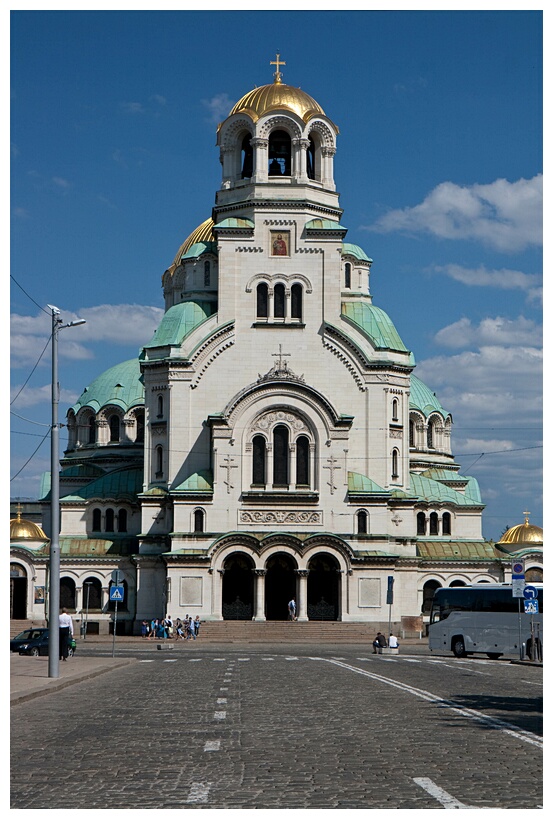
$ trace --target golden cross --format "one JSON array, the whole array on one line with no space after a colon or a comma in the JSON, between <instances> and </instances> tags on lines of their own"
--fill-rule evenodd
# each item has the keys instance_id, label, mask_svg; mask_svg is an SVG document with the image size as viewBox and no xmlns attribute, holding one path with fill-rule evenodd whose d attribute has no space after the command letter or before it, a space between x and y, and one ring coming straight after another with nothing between
<instances>
[{"instance_id":1,"label":"golden cross","mask_svg":"<svg viewBox=\"0 0 553 819\"><path fill-rule=\"evenodd\" d=\"M275 65L277 68L276 72L274 72L275 84L278 84L282 82L282 74L280 71L280 66L286 65L286 62L280 60L280 53L276 53L276 61L271 61L269 65Z\"/></svg>"},{"instance_id":2,"label":"golden cross","mask_svg":"<svg viewBox=\"0 0 553 819\"><path fill-rule=\"evenodd\" d=\"M528 524L528 519L531 513L527 511L524 511L523 514L525 517L525 523Z\"/></svg>"}]
</instances>

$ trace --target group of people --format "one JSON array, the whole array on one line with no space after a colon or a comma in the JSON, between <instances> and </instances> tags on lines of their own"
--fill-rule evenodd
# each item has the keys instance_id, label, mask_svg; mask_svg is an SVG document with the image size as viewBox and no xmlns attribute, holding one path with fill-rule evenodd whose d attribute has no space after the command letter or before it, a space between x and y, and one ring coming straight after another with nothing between
<instances>
[{"instance_id":1,"label":"group of people","mask_svg":"<svg viewBox=\"0 0 553 819\"><path fill-rule=\"evenodd\" d=\"M396 636L392 633L390 634L388 642L385 636L380 632L378 632L373 642L373 654L382 654L382 648L399 648L399 642Z\"/></svg>"},{"instance_id":2,"label":"group of people","mask_svg":"<svg viewBox=\"0 0 553 819\"><path fill-rule=\"evenodd\" d=\"M150 621L146 620L142 620L141 633L142 637L146 639L168 639L183 640L196 639L199 634L201 622L199 615L194 618L186 614L184 621L177 617L175 621L168 615L163 619L155 618Z\"/></svg>"}]
</instances>

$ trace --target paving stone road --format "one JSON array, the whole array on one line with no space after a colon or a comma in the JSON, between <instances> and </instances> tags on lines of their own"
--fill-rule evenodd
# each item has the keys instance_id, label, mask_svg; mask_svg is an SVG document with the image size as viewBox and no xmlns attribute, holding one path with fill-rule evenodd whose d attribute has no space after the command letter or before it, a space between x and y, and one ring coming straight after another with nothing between
<instances>
[{"instance_id":1,"label":"paving stone road","mask_svg":"<svg viewBox=\"0 0 553 819\"><path fill-rule=\"evenodd\" d=\"M191 651L135 651L138 662L11 709L12 749L12 809L351 809L537 808L542 806L541 670L505 662L420 655L384 657L348 645L331 654L326 646L262 647L234 646L226 648L212 646Z\"/></svg>"}]
</instances>

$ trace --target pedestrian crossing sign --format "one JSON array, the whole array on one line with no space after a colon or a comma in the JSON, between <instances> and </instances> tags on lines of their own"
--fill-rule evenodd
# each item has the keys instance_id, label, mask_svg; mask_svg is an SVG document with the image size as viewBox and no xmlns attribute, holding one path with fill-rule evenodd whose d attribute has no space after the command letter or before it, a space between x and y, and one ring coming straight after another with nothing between
<instances>
[{"instance_id":1,"label":"pedestrian crossing sign","mask_svg":"<svg viewBox=\"0 0 553 819\"><path fill-rule=\"evenodd\" d=\"M124 586L114 586L116 585L110 587L110 602L122 602L124 599Z\"/></svg>"}]
</instances>

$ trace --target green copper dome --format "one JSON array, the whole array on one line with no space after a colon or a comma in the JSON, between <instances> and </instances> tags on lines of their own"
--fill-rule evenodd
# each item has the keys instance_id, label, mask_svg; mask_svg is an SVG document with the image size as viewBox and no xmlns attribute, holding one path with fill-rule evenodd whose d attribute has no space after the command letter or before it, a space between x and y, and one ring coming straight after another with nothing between
<instances>
[{"instance_id":1,"label":"green copper dome","mask_svg":"<svg viewBox=\"0 0 553 819\"><path fill-rule=\"evenodd\" d=\"M387 314L380 308L366 301L342 302L342 317L350 322L363 332L369 339L377 350L381 349L402 352L409 352L400 337L393 323Z\"/></svg>"},{"instance_id":2,"label":"green copper dome","mask_svg":"<svg viewBox=\"0 0 553 819\"><path fill-rule=\"evenodd\" d=\"M433 412L438 412L445 419L449 414L442 406L434 393L416 376L412 373L411 377L410 400L410 407L419 410L427 417Z\"/></svg>"},{"instance_id":3,"label":"green copper dome","mask_svg":"<svg viewBox=\"0 0 553 819\"><path fill-rule=\"evenodd\" d=\"M87 386L82 394L72 409L76 413L83 407L89 407L96 412L106 405L115 405L126 411L132 407L144 403L144 387L138 357L111 367Z\"/></svg>"},{"instance_id":4,"label":"green copper dome","mask_svg":"<svg viewBox=\"0 0 553 819\"><path fill-rule=\"evenodd\" d=\"M200 324L212 315L215 310L214 302L194 301L187 301L172 306L164 315L150 342L144 345L144 349L168 346L179 346L187 336Z\"/></svg>"}]
</instances>

